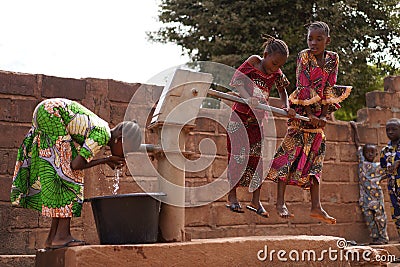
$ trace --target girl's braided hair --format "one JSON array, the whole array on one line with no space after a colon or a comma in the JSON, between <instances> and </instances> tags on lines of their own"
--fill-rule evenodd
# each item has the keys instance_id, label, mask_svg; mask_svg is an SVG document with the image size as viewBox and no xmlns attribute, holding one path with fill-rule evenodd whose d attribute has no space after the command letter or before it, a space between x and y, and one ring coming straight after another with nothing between
<instances>
[{"instance_id":1,"label":"girl's braided hair","mask_svg":"<svg viewBox=\"0 0 400 267\"><path fill-rule=\"evenodd\" d=\"M268 54L272 54L276 52L288 57L289 55L289 50L287 44L282 40L276 38L270 35L262 35L262 37L265 41L263 44L264 52L267 52Z\"/></svg>"},{"instance_id":2,"label":"girl's braided hair","mask_svg":"<svg viewBox=\"0 0 400 267\"><path fill-rule=\"evenodd\" d=\"M320 21L314 21L316 22L309 23L304 26L309 30L312 29L322 29L325 33L328 38L330 35L330 29L328 25L324 22Z\"/></svg>"}]
</instances>

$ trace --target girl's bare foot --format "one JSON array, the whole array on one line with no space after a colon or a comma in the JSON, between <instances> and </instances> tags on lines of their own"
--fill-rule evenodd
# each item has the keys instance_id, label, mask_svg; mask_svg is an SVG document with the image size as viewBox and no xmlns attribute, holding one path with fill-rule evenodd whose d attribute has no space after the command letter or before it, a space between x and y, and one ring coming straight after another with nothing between
<instances>
[{"instance_id":1,"label":"girl's bare foot","mask_svg":"<svg viewBox=\"0 0 400 267\"><path fill-rule=\"evenodd\" d=\"M283 218L288 219L294 217L294 214L291 214L288 209L285 203L282 204L284 205L277 204L276 207L277 212L280 217Z\"/></svg>"},{"instance_id":2,"label":"girl's bare foot","mask_svg":"<svg viewBox=\"0 0 400 267\"><path fill-rule=\"evenodd\" d=\"M336 219L332 217L325 211L321 208L317 208L319 209L312 209L310 215L312 217L320 220L329 224L336 224Z\"/></svg>"}]
</instances>

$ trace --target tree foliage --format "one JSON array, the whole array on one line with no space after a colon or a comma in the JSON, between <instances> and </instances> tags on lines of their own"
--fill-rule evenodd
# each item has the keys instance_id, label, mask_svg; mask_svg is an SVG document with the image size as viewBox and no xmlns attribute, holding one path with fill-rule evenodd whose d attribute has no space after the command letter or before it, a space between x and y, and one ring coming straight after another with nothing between
<instances>
[{"instance_id":1,"label":"tree foliage","mask_svg":"<svg viewBox=\"0 0 400 267\"><path fill-rule=\"evenodd\" d=\"M295 66L297 53L307 47L306 40L306 29L304 25L312 21L321 20L327 22L331 29L331 37L332 41L328 49L337 52L340 58L338 84L353 85L353 91L350 97L345 101L340 117L350 119L356 115L356 110L364 106L366 92L376 89L384 75L399 73L400 61L400 3L396 0L353 0L339 1L329 0L311 1L289 0L254 0L250 1L240 0L161 0L159 18L163 25L157 32L148 33L149 39L158 42L172 42L177 44L195 61L214 61L234 67L238 67L249 55L262 53L262 34L272 35L283 40L288 44L291 54L283 69L291 82L290 92L294 89L295 81Z\"/></svg>"}]
</instances>

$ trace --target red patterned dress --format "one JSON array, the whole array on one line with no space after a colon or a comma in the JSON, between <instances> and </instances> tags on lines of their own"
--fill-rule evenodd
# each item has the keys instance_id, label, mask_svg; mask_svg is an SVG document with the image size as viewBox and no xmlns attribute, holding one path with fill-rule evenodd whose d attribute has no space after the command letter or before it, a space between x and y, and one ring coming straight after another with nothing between
<instances>
[{"instance_id":1,"label":"red patterned dress","mask_svg":"<svg viewBox=\"0 0 400 267\"><path fill-rule=\"evenodd\" d=\"M248 186L251 192L255 190L261 186L263 179L263 164L262 159L263 127L262 120L266 115L264 111L256 110L253 112L247 104L235 103L232 108L232 113L227 128L228 172L228 178L231 188L238 186ZM269 93L274 83L277 88L285 88L289 83L287 79L280 69L274 73L270 74L266 74L257 69L248 62L246 60L236 71L231 81L230 85L234 87L243 86L251 96L257 97L261 103L268 104Z\"/></svg>"},{"instance_id":2,"label":"red patterned dress","mask_svg":"<svg viewBox=\"0 0 400 267\"><path fill-rule=\"evenodd\" d=\"M288 119L288 129L285 137L278 149L275 155L269 172L267 178L276 182L281 179L291 185L296 185L307 189L310 187L312 180L310 176L313 176L320 182L325 151L326 150L324 128L314 127L311 123L297 119ZM339 102L347 98L351 91L351 86L335 86L337 78L339 57L335 52L325 51L325 64L323 68L319 67L315 56L311 54L310 50L307 49L300 52L297 59L296 80L296 89L289 97L290 105L300 115L307 116L305 109L306 106L310 106L312 113L318 117L321 115L323 105L329 105L328 114L340 108Z\"/></svg>"}]
</instances>

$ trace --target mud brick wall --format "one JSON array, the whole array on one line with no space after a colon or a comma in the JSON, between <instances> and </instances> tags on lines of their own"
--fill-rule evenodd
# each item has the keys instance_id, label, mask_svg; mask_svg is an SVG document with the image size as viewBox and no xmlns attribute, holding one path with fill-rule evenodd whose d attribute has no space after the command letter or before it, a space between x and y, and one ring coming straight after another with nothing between
<instances>
[{"instance_id":1,"label":"mud brick wall","mask_svg":"<svg viewBox=\"0 0 400 267\"><path fill-rule=\"evenodd\" d=\"M149 124L148 118L163 89L158 86L127 83L113 80L92 78L78 79L61 78L37 74L28 74L0 71L0 242L0 254L33 254L37 248L43 247L50 224L50 219L43 217L35 211L11 207L9 197L17 149L30 126L32 113L37 103L44 99L54 97L64 97L76 100L89 108L113 126L124 119L125 113L132 96L135 108L129 116L136 118L142 126ZM271 218L265 219L252 213L236 214L228 211L225 207L226 196L222 196L217 200L205 205L186 209L186 229L192 238L209 238L257 235L327 235L340 236L360 242L368 241L368 232L358 205L357 162L350 124L338 121L329 123L326 130L327 140L327 154L325 159L321 189L321 198L324 208L338 220L338 224L333 226L320 223L309 217L310 201L309 192L295 187L287 187L286 199L289 207L296 217L288 221L279 218L274 210L276 195L276 184L265 180L262 190L262 202L271 214ZM186 172L186 185L191 187L206 184L214 181L219 177L226 178L227 157L226 144L226 135L223 125L204 117L210 116L226 118L227 110L201 109L200 114L204 116L196 120L196 126L186 142L186 150L194 152L194 158L201 156L199 144L205 137L214 141L217 153L211 165L204 170L194 173ZM367 108L358 111L358 121L363 122L360 128L361 142L376 142L381 148L388 141L385 134L385 121L392 117L400 117L400 95L397 77L389 77L385 82L385 92L371 92L367 94ZM135 152L135 160L139 163L133 178L126 168L121 178L119 194L144 191L136 182L140 180L149 191L157 191L157 160L153 160L151 166L140 164L148 156ZM112 194L114 172L104 165L86 170L85 197ZM74 235L96 245L98 240L90 204L85 201L82 218L73 218L72 230ZM274 119L277 136L276 146L280 143L286 131L286 120L280 116ZM245 206L250 200L252 195L243 188L238 190L239 199ZM156 133L145 130L145 143L156 144L158 139ZM390 218L388 224L390 239L397 238L393 222ZM207 203L212 200L211 195L206 194L196 197ZM387 212L390 213L388 197L386 203Z\"/></svg>"}]
</instances>

